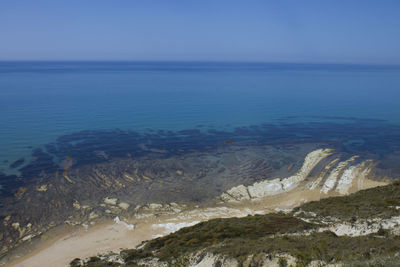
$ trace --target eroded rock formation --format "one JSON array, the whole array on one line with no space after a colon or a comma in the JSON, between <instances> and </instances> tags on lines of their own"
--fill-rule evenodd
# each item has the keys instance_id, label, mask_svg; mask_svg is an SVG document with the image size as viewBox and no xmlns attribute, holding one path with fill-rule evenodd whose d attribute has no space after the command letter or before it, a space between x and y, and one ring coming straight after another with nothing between
<instances>
[{"instance_id":1,"label":"eroded rock formation","mask_svg":"<svg viewBox=\"0 0 400 267\"><path fill-rule=\"evenodd\" d=\"M248 186L240 185L232 188L221 194L220 199L224 202L238 202L248 200L255 201L259 201L266 197L272 196L289 192L293 190L319 191L322 196L330 194L335 194L343 195L370 187L367 182L370 174L374 165L373 160L365 160L355 163L359 157L358 155L351 156L348 160L340 161L340 155L334 154L334 149L318 149L309 153L305 158L302 166L295 174L286 178L278 178L261 181Z\"/></svg>"}]
</instances>

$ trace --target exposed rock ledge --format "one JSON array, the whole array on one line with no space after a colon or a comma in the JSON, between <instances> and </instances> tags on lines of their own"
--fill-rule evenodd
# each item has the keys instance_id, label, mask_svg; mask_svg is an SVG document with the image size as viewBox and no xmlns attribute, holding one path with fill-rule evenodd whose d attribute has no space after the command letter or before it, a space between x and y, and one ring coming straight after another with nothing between
<instances>
[{"instance_id":1,"label":"exposed rock ledge","mask_svg":"<svg viewBox=\"0 0 400 267\"><path fill-rule=\"evenodd\" d=\"M185 264L181 266L199 267L222 266L238 267L241 266L245 267L258 266L263 266L267 267L276 266L282 266L283 263L286 263L283 266L296 266L296 258L290 255L285 253L275 254L270 254L262 253L255 255L251 255L240 265L237 259L228 257L224 255L215 254L209 253L205 253L202 251L194 254L188 255L185 259ZM166 267L170 266L168 263L159 261L157 258L151 258L139 262L139 266L151 266Z\"/></svg>"},{"instance_id":2,"label":"exposed rock ledge","mask_svg":"<svg viewBox=\"0 0 400 267\"><path fill-rule=\"evenodd\" d=\"M238 202L247 200L258 201L266 197L280 194L291 191L300 187L305 190L314 191L323 196L329 194L344 195L370 187L365 182L372 169L374 162L371 160L365 160L358 163L359 164L351 165L360 157L356 155L344 161L340 161L340 157L335 155L333 149L319 149L309 153L305 158L303 165L294 175L286 178L277 178L270 180L261 181L249 186L240 185L232 188L220 195L220 199L224 202ZM315 174L311 175L318 165L329 156L333 157L321 170Z\"/></svg>"}]
</instances>

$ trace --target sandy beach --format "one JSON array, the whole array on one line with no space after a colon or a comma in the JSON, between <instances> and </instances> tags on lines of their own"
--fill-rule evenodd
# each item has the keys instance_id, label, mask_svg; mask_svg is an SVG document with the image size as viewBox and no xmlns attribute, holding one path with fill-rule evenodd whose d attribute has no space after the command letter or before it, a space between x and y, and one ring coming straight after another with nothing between
<instances>
[{"instance_id":1,"label":"sandy beach","mask_svg":"<svg viewBox=\"0 0 400 267\"><path fill-rule=\"evenodd\" d=\"M135 231L129 230L126 226L110 221L105 221L87 230L82 227L73 232L57 237L55 242L49 245L44 245L31 253L20 258L9 266L29 267L54 266L68 266L70 261L74 258L79 257L84 258L95 255L98 253L104 253L110 251L115 251L121 248L130 248L135 246L144 240L151 238L152 234L148 230L145 224L139 225Z\"/></svg>"},{"instance_id":2,"label":"sandy beach","mask_svg":"<svg viewBox=\"0 0 400 267\"><path fill-rule=\"evenodd\" d=\"M41 267L45 266L60 267L66 267L75 258L86 258L111 251L117 252L123 249L134 248L143 241L162 236L178 230L184 227L191 226L200 222L216 218L241 217L249 215L260 214L288 210L303 203L334 195L330 194L322 194L319 189L310 190L305 187L300 187L289 192L264 198L260 201L243 201L236 203L215 204L201 208L197 207L190 208L174 214L169 213L154 216L150 213L135 217L129 220L117 218L101 221L87 228L79 226L72 231L53 237L48 241L38 245L36 249L12 261L8 266L21 267ZM353 187L351 192L386 184L385 182L379 182L366 179L362 179L362 184ZM361 181L353 181L354 186Z\"/></svg>"},{"instance_id":3,"label":"sandy beach","mask_svg":"<svg viewBox=\"0 0 400 267\"><path fill-rule=\"evenodd\" d=\"M229 217L240 217L257 213L261 214L273 211L259 203L249 208L246 204L234 207L221 206L190 210L174 215L168 215L156 217L149 217L116 223L115 220L109 220L103 221L87 229L82 226L73 231L53 237L51 241L45 242L31 252L16 259L9 264L9 266L20 267L41 267L45 266L60 267L69 266L69 263L75 258L84 258L111 251L115 252L124 249L134 248L143 241L168 234L186 226L190 226L202 221L214 218ZM130 229L131 223L135 223L135 229ZM274 200L272 204L277 204Z\"/></svg>"}]
</instances>

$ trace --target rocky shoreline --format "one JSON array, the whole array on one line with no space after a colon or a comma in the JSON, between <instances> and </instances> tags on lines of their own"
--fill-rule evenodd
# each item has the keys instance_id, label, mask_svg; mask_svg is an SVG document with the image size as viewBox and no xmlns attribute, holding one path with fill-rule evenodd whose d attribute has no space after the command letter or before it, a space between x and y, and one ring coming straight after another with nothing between
<instances>
[{"instance_id":1,"label":"rocky shoreline","mask_svg":"<svg viewBox=\"0 0 400 267\"><path fill-rule=\"evenodd\" d=\"M169 235L147 241L133 249L123 250L117 253L109 253L91 257L85 260L77 259L71 261L70 266L76 267L103 266L190 266L194 267L209 266L309 266L396 266L400 261L398 248L400 243L400 206L392 206L387 203L400 204L400 182L396 181L392 184L359 191L348 196L326 198L322 200L307 203L283 213L271 213L264 215L253 215L224 219L216 219L185 228Z\"/></svg>"},{"instance_id":2,"label":"rocky shoreline","mask_svg":"<svg viewBox=\"0 0 400 267\"><path fill-rule=\"evenodd\" d=\"M59 137L56 141L41 148L32 148L31 160L21 159L8 165L21 175L8 175L0 173L1 186L0 225L0 257L7 257L16 248L42 238L49 230L65 225L73 227L90 226L102 219L113 219L117 216L128 219L137 215L136 207L154 203L164 204L177 203L191 206L214 205L220 202L253 201L261 197L296 191L305 186L312 198L350 193L365 187L362 181L353 178L358 175L380 181L400 176L398 145L399 128L382 121L364 120L353 118L330 118L334 121L305 124L297 123L266 124L235 128L231 131L196 129L177 131L150 130L145 133L119 130L101 131L83 131ZM305 169L300 174L304 159L309 152L320 149L335 148L334 152L319 160L310 173Z\"/></svg>"},{"instance_id":3,"label":"rocky shoreline","mask_svg":"<svg viewBox=\"0 0 400 267\"><path fill-rule=\"evenodd\" d=\"M43 176L24 186L19 188L12 197L3 198L3 205L0 209L1 255L6 256L10 250L24 244L28 244L36 239L42 239L44 233L55 227L63 225L76 226L89 226L104 218L114 219L117 215L121 218L132 218L140 212L139 207L144 207L149 203L167 204L172 202L176 202L188 205L201 205L207 201L211 201L225 190L233 185L244 183L249 183L266 178L277 173L289 173L287 166L301 157L316 144L295 146L291 145L283 149L279 149L272 147L258 147L225 146L208 153L195 152L181 156L166 157L160 157L156 155L136 159L130 158L117 159L106 162L67 169L55 176Z\"/></svg>"},{"instance_id":4,"label":"rocky shoreline","mask_svg":"<svg viewBox=\"0 0 400 267\"><path fill-rule=\"evenodd\" d=\"M373 171L373 160L360 160L355 156L346 156L331 149L314 149L306 155L298 170L290 164L284 164L285 171L277 170L290 175L286 178L279 178L262 180L246 186L242 185L234 187L219 195L207 201L202 202L200 206L189 201L177 203L173 202L161 203L154 203L133 205L131 199L126 200L126 195L106 194L95 206L87 204L83 201L79 201L75 198L70 201L69 208L74 211L75 217L71 216L61 223L74 227L82 227L88 228L94 225L103 218L115 219L117 223L121 223L132 230L136 220L169 216L181 221L180 226L171 221L158 226L166 229L162 234L167 234L182 227L214 218L240 217L249 215L270 213L272 211L289 209L302 203L330 196L343 195L363 189L385 184L385 182L381 182L370 179ZM247 162L241 166L233 164L230 168L238 171L237 177L246 177L245 173L258 173L255 171L265 169L264 161L260 160L258 153L245 151L237 149L237 157L247 155L253 155L254 159ZM118 176L126 181L117 179L114 184L118 187L116 192L123 193L123 182L140 180L147 184L145 177L153 177L155 175L141 172L139 168L135 168L132 173L123 173ZM30 241L34 236L30 227L14 223L10 226L19 232L21 243ZM335 186L327 192L323 189L335 177ZM189 174L189 169L180 168L181 173L174 172L177 177ZM224 172L219 172L220 165L215 165L214 170L215 176L223 177ZM220 153L219 161L225 155L231 157L236 152L230 148L229 153ZM104 183L107 184L108 178L104 175L99 177L104 177ZM190 170L196 170L193 165L189 165ZM339 160L345 156L351 160ZM148 185L155 185L153 181ZM192 158L187 158L189 163ZM158 167L161 162L156 162ZM303 153L301 149L297 153ZM12 220L8 217L7 222ZM274 150L274 155L278 154Z\"/></svg>"}]
</instances>

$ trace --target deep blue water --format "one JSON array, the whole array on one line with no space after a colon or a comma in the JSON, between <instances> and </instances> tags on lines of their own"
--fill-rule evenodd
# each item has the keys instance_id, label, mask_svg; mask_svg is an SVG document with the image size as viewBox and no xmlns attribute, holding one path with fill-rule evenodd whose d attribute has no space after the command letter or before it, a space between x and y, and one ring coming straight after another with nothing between
<instances>
[{"instance_id":1,"label":"deep blue water","mask_svg":"<svg viewBox=\"0 0 400 267\"><path fill-rule=\"evenodd\" d=\"M145 132L151 129L177 130L188 129L216 129L227 130L242 126L289 121L322 121L339 117L354 117L366 119L381 119L400 126L400 66L297 64L227 63L125 62L0 62L0 172L10 173L9 164L24 156L28 162L32 149L54 141L59 136L84 130L97 130L118 129Z\"/></svg>"}]
</instances>

